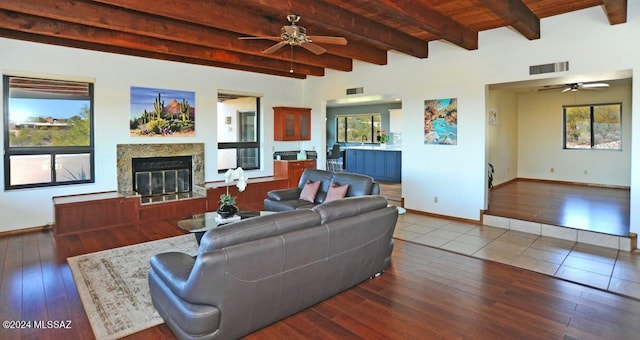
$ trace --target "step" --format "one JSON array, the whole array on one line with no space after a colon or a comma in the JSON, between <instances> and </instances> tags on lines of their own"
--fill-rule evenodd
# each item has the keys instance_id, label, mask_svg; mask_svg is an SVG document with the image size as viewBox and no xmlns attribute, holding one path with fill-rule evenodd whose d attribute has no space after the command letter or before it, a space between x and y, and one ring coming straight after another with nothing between
<instances>
[{"instance_id":1,"label":"step","mask_svg":"<svg viewBox=\"0 0 640 340\"><path fill-rule=\"evenodd\" d=\"M575 242L593 245L625 251L634 251L637 247L637 235L632 233L628 236L619 236L584 230L541 223L491 215L483 215L483 222L484 225L544 236L573 241Z\"/></svg>"}]
</instances>

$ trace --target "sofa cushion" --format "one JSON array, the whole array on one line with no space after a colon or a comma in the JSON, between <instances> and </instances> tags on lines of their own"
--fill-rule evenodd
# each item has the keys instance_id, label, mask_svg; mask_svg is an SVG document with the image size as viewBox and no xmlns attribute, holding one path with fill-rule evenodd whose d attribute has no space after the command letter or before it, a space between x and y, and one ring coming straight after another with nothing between
<instances>
[{"instance_id":1,"label":"sofa cushion","mask_svg":"<svg viewBox=\"0 0 640 340\"><path fill-rule=\"evenodd\" d=\"M268 198L263 201L264 210L268 211L277 212L281 212L294 210L299 209L309 209L316 205L310 202L298 199L280 201L274 200Z\"/></svg>"},{"instance_id":2,"label":"sofa cushion","mask_svg":"<svg viewBox=\"0 0 640 340\"><path fill-rule=\"evenodd\" d=\"M328 202L344 198L346 195L349 185L347 184L340 186L336 185L335 183L331 183L331 185L328 191L324 201L325 203Z\"/></svg>"},{"instance_id":3,"label":"sofa cushion","mask_svg":"<svg viewBox=\"0 0 640 340\"><path fill-rule=\"evenodd\" d=\"M314 207L310 210L316 211L320 215L321 223L326 223L331 221L348 217L383 208L388 205L387 199L382 196L359 196L357 197L350 197L325 203Z\"/></svg>"},{"instance_id":4,"label":"sofa cushion","mask_svg":"<svg viewBox=\"0 0 640 340\"><path fill-rule=\"evenodd\" d=\"M311 182L309 179L304 186L300 194L299 199L313 203L315 199L317 193L321 184L320 180L316 182Z\"/></svg>"},{"instance_id":5,"label":"sofa cushion","mask_svg":"<svg viewBox=\"0 0 640 340\"><path fill-rule=\"evenodd\" d=\"M330 183L333 176L333 172L317 169L305 169L302 175L298 184L298 188L302 189L309 179L312 182L319 182L317 181L324 182L325 186L321 186L320 190L327 191L329 187L329 183Z\"/></svg>"},{"instance_id":6,"label":"sofa cushion","mask_svg":"<svg viewBox=\"0 0 640 340\"><path fill-rule=\"evenodd\" d=\"M206 232L203 236L197 254L201 254L233 245L259 239L281 234L289 231L301 229L316 225L320 223L320 216L314 211L307 209L296 210L283 212L257 217L246 219L213 229Z\"/></svg>"},{"instance_id":7,"label":"sofa cushion","mask_svg":"<svg viewBox=\"0 0 640 340\"><path fill-rule=\"evenodd\" d=\"M341 186L345 184L349 184L346 196L348 197L357 196L370 195L372 190L373 184L374 183L373 178L365 175L348 173L335 173L331 181L331 182L337 184L335 185Z\"/></svg>"},{"instance_id":8,"label":"sofa cushion","mask_svg":"<svg viewBox=\"0 0 640 340\"><path fill-rule=\"evenodd\" d=\"M317 169L305 169L300 179L298 187L301 191L309 179L312 182L321 182L319 189L315 197L313 203L318 204L323 202L330 185L333 176L333 172Z\"/></svg>"}]
</instances>

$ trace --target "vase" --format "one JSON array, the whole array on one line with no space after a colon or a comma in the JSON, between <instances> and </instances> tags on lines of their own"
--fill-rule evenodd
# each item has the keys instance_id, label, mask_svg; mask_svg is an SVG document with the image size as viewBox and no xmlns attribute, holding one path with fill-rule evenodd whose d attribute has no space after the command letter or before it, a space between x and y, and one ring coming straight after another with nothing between
<instances>
[{"instance_id":1,"label":"vase","mask_svg":"<svg viewBox=\"0 0 640 340\"><path fill-rule=\"evenodd\" d=\"M386 143L380 143L380 149L386 149L387 145Z\"/></svg>"},{"instance_id":2,"label":"vase","mask_svg":"<svg viewBox=\"0 0 640 340\"><path fill-rule=\"evenodd\" d=\"M218 214L223 218L228 218L234 216L238 213L238 209L236 206L232 205L221 205L217 211Z\"/></svg>"}]
</instances>

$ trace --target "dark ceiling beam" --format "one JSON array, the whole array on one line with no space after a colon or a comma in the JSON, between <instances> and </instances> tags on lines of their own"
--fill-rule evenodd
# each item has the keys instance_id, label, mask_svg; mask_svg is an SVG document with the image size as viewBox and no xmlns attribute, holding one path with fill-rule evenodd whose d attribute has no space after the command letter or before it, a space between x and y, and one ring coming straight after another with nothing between
<instances>
[{"instance_id":1,"label":"dark ceiling beam","mask_svg":"<svg viewBox=\"0 0 640 340\"><path fill-rule=\"evenodd\" d=\"M159 53L117 47L113 46L54 37L50 37L29 33L0 28L0 37L18 40L28 41L38 43L103 52L132 56L185 63L207 66L258 73L300 79L306 79L306 75L297 73L291 73L287 71L281 71L235 64L208 61L204 60Z\"/></svg>"},{"instance_id":2,"label":"dark ceiling beam","mask_svg":"<svg viewBox=\"0 0 640 340\"><path fill-rule=\"evenodd\" d=\"M184 1L177 5L171 0L155 0L152 7L148 2L136 0L93 0L97 2L149 14L197 24L237 33L246 36L270 36L279 35L281 27L286 24L286 14L275 18L268 18L255 15L235 2L227 4L223 1L201 0ZM386 51L376 50L359 42L352 42L346 46L331 46L329 53L347 58L360 60L376 64L386 64Z\"/></svg>"},{"instance_id":3,"label":"dark ceiling beam","mask_svg":"<svg viewBox=\"0 0 640 340\"><path fill-rule=\"evenodd\" d=\"M290 69L290 63L278 60L244 54L230 51L159 39L146 37L124 32L118 32L105 29L71 23L4 10L0 10L0 28L62 38L102 44L139 50L146 50L157 53L168 54L191 58L230 64L238 64L252 67L273 69L281 71ZM320 76L324 75L324 68L294 63L295 72L310 75Z\"/></svg>"},{"instance_id":4,"label":"dark ceiling beam","mask_svg":"<svg viewBox=\"0 0 640 340\"><path fill-rule=\"evenodd\" d=\"M445 15L415 0L351 0L351 4L356 4L363 8L371 8L376 11L384 13L415 27L468 50L474 50L478 48L478 33L454 21Z\"/></svg>"},{"instance_id":5,"label":"dark ceiling beam","mask_svg":"<svg viewBox=\"0 0 640 340\"><path fill-rule=\"evenodd\" d=\"M244 53L259 56L266 57L261 51L271 46L274 42L266 41L252 41L249 46L246 42L238 40L239 34L199 25L182 22L175 20L169 20L100 4L73 1L40 0L36 2L26 1L4 2L0 3L0 9L4 9L39 16L57 19L63 21L120 31L163 39ZM330 54L318 55L305 51L296 54L296 63L330 68L342 71L352 71L352 60ZM275 54L269 57L286 61L290 61L290 55Z\"/></svg>"},{"instance_id":6,"label":"dark ceiling beam","mask_svg":"<svg viewBox=\"0 0 640 340\"><path fill-rule=\"evenodd\" d=\"M628 22L627 21L627 0L603 0L603 7L608 19L609 23L612 25L614 25Z\"/></svg>"},{"instance_id":7,"label":"dark ceiling beam","mask_svg":"<svg viewBox=\"0 0 640 340\"><path fill-rule=\"evenodd\" d=\"M480 0L481 3L494 13L504 20L506 23L530 40L540 39L540 19L520 0Z\"/></svg>"},{"instance_id":8,"label":"dark ceiling beam","mask_svg":"<svg viewBox=\"0 0 640 340\"><path fill-rule=\"evenodd\" d=\"M308 31L312 31L311 27L322 27L338 35L346 37L348 41L362 41L387 50L391 49L420 58L426 58L428 54L428 43L391 27L383 25L365 17L325 2L319 1L295 1L249 0L234 0L233 5L245 8L245 10L258 10L271 16L286 18L287 14L295 13L301 16ZM219 0L215 2L228 2L223 0Z\"/></svg>"}]
</instances>

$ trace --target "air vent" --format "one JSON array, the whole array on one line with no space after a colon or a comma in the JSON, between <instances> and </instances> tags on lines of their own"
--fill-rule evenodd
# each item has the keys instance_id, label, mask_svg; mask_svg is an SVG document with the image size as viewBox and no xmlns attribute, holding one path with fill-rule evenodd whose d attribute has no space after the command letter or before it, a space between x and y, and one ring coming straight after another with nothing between
<instances>
[{"instance_id":1,"label":"air vent","mask_svg":"<svg viewBox=\"0 0 640 340\"><path fill-rule=\"evenodd\" d=\"M569 69L569 65L568 61L564 61L566 62L562 62L546 64L530 66L530 75L548 73L550 73L568 71Z\"/></svg>"},{"instance_id":2,"label":"air vent","mask_svg":"<svg viewBox=\"0 0 640 340\"><path fill-rule=\"evenodd\" d=\"M361 94L365 91L363 91L363 87L359 87L357 88L350 88L346 90L346 95L350 95Z\"/></svg>"}]
</instances>

